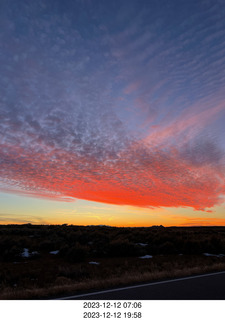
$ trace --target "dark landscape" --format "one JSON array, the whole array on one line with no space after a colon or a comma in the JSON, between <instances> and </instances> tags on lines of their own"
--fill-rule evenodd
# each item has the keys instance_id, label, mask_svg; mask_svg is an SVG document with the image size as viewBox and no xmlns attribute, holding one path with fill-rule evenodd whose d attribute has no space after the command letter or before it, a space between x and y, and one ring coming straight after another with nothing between
<instances>
[{"instance_id":1,"label":"dark landscape","mask_svg":"<svg viewBox=\"0 0 225 320\"><path fill-rule=\"evenodd\" d=\"M22 225L0 225L0 299L46 299L58 297L68 294L78 294L88 292L88 290L98 290L133 284L144 283L150 281L172 279L185 276L225 270L225 227L167 227L159 226L130 228L126 227L92 226L57 225L39 225L26 224Z\"/></svg>"}]
</instances>

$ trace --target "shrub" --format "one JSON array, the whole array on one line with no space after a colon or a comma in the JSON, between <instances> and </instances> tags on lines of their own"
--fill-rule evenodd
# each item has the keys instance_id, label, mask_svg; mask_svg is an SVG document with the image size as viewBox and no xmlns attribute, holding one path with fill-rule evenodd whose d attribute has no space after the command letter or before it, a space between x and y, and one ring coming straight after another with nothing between
<instances>
[{"instance_id":1,"label":"shrub","mask_svg":"<svg viewBox=\"0 0 225 320\"><path fill-rule=\"evenodd\" d=\"M176 253L176 249L173 243L169 241L166 241L166 242L160 245L159 248L159 252L157 253L164 254L171 254Z\"/></svg>"},{"instance_id":2,"label":"shrub","mask_svg":"<svg viewBox=\"0 0 225 320\"><path fill-rule=\"evenodd\" d=\"M75 244L71 246L67 245L60 249L60 253L67 261L72 262L80 262L85 260L85 259L88 255L88 247L86 246L80 245L79 243L75 243Z\"/></svg>"},{"instance_id":3,"label":"shrub","mask_svg":"<svg viewBox=\"0 0 225 320\"><path fill-rule=\"evenodd\" d=\"M113 240L109 245L108 252L110 256L115 256L113 257L120 256L137 256L137 255L142 253L141 251L140 253L140 248L136 245L132 243L127 240Z\"/></svg>"}]
</instances>

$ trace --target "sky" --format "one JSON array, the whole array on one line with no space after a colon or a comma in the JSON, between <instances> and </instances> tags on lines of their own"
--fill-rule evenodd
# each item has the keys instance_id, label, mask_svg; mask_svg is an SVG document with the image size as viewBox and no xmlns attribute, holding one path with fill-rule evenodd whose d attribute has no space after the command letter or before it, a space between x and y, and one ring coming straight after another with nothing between
<instances>
[{"instance_id":1,"label":"sky","mask_svg":"<svg viewBox=\"0 0 225 320\"><path fill-rule=\"evenodd\" d=\"M155 225L176 226L209 225L225 225L225 40L225 2L221 0L113 0L19 0L1 0L0 7L0 223L76 224L83 225L148 226Z\"/></svg>"}]
</instances>

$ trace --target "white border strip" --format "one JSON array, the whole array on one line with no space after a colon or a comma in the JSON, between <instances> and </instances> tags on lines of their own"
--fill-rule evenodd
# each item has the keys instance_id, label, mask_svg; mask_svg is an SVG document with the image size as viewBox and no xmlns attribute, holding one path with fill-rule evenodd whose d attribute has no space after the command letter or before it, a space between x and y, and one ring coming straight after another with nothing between
<instances>
[{"instance_id":1,"label":"white border strip","mask_svg":"<svg viewBox=\"0 0 225 320\"><path fill-rule=\"evenodd\" d=\"M113 292L126 290L144 287L150 286L157 285L174 282L186 280L199 278L204 277L212 276L221 274L225 274L225 271L221 271L221 272L214 273L210 273L206 274L193 276L180 278L176 279L167 280L144 284L131 286L114 289L106 290L95 292L84 294L76 295L65 297L54 299L51 300L64 300L76 298L84 297L88 296L101 294L105 293L109 293Z\"/></svg>"}]
</instances>

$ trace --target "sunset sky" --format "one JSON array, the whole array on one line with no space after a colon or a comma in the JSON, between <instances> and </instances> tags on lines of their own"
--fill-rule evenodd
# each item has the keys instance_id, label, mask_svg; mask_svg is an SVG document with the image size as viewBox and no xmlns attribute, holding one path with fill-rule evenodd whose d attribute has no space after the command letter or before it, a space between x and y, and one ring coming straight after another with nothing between
<instances>
[{"instance_id":1,"label":"sunset sky","mask_svg":"<svg viewBox=\"0 0 225 320\"><path fill-rule=\"evenodd\" d=\"M220 0L23 0L0 0L0 223L70 224L87 225L140 226L162 225L166 226L225 225L225 2Z\"/></svg>"}]
</instances>

